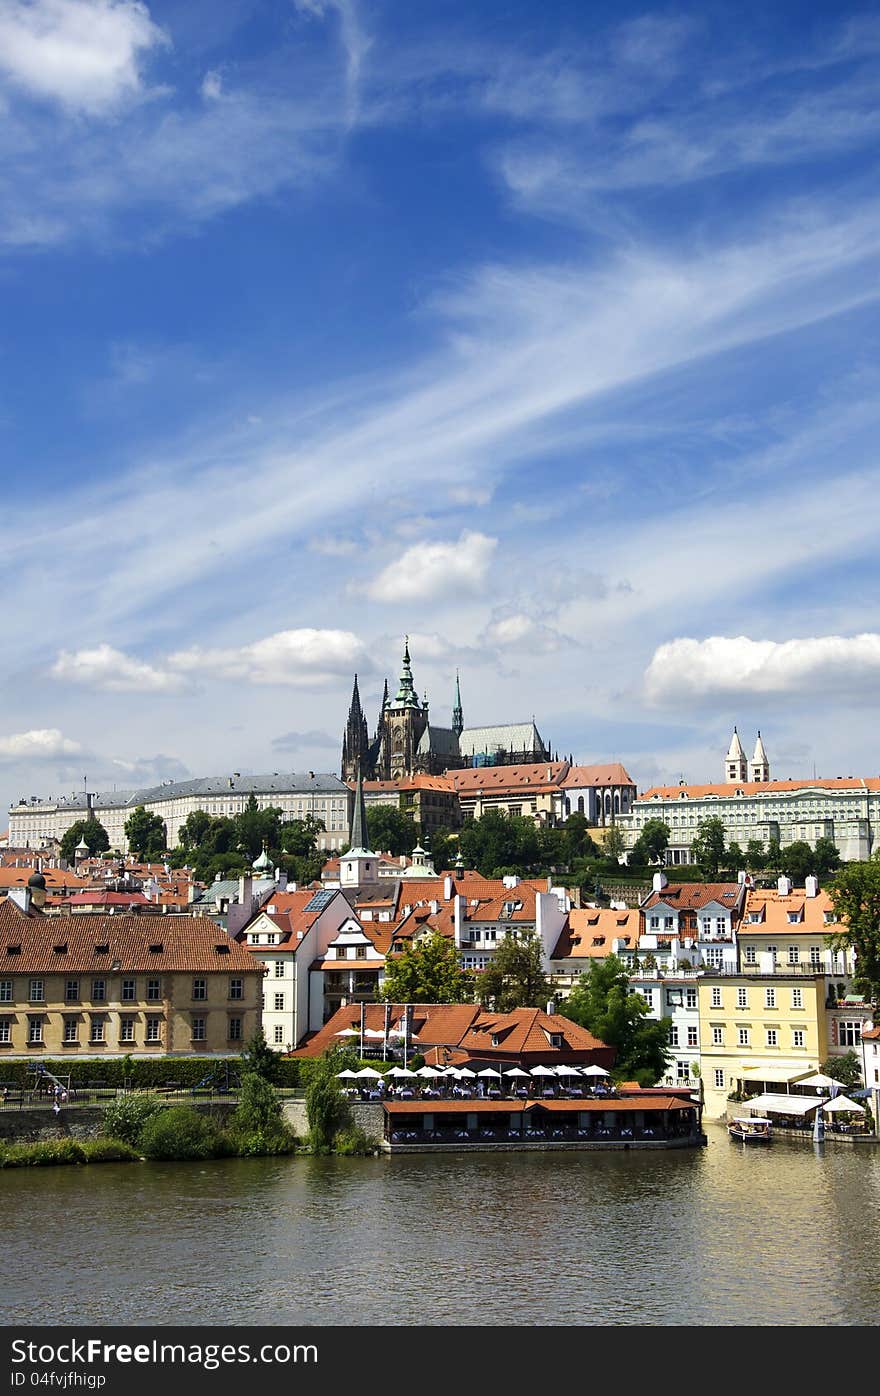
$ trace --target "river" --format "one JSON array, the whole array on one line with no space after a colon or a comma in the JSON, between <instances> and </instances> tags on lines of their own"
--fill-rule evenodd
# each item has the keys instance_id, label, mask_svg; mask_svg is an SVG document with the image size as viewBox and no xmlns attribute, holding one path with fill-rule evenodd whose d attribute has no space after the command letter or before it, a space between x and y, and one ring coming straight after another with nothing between
<instances>
[{"instance_id":1,"label":"river","mask_svg":"<svg viewBox=\"0 0 880 1396\"><path fill-rule=\"evenodd\" d=\"M767 1150L733 1143L720 1125L708 1124L706 1149L673 1152L453 1154L438 1156L225 1160L204 1164L101 1165L0 1171L7 1258L0 1313L4 1324L390 1325L793 1324L877 1324L880 1308L880 1150L776 1139Z\"/></svg>"}]
</instances>

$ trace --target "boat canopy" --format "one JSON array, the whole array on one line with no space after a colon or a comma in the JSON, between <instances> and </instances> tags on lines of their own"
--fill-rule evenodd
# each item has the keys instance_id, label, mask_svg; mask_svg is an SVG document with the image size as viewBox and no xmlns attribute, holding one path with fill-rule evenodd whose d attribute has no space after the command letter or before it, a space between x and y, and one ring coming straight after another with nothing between
<instances>
[{"instance_id":1,"label":"boat canopy","mask_svg":"<svg viewBox=\"0 0 880 1396\"><path fill-rule=\"evenodd\" d=\"M756 1116L747 1118L737 1117L732 1120L732 1123L743 1125L769 1125L773 1122L769 1118Z\"/></svg>"}]
</instances>

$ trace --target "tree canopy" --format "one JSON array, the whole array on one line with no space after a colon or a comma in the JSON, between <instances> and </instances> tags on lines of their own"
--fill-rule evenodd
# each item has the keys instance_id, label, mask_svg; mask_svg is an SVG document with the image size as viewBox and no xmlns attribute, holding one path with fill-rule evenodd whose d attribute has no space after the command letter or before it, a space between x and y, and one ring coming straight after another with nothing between
<instances>
[{"instance_id":1,"label":"tree canopy","mask_svg":"<svg viewBox=\"0 0 880 1396\"><path fill-rule=\"evenodd\" d=\"M880 999L880 862L875 859L867 862L849 862L843 866L828 889L834 909L839 919L839 929L829 934L828 943L834 949L853 949L855 960L853 981L857 991Z\"/></svg>"},{"instance_id":2,"label":"tree canopy","mask_svg":"<svg viewBox=\"0 0 880 1396\"><path fill-rule=\"evenodd\" d=\"M630 992L626 968L617 956L611 955L603 960L594 962L590 972L584 975L560 1008L560 1013L583 1026L596 1037L617 1051L613 1072L616 1079L637 1081L643 1085L653 1085L665 1073L670 1056L668 1049L671 1019L651 1020L647 1003L639 994Z\"/></svg>"},{"instance_id":3,"label":"tree canopy","mask_svg":"<svg viewBox=\"0 0 880 1396\"><path fill-rule=\"evenodd\" d=\"M552 988L545 976L542 965L542 945L536 933L532 931L515 939L509 934L502 940L495 951L491 961L478 977L478 992L480 1004L503 1013L522 1007L544 1007L553 996Z\"/></svg>"},{"instance_id":4,"label":"tree canopy","mask_svg":"<svg viewBox=\"0 0 880 1396\"><path fill-rule=\"evenodd\" d=\"M717 816L709 816L702 819L697 826L697 832L691 844L691 850L703 871L712 876L716 875L725 855L725 828L723 820Z\"/></svg>"},{"instance_id":5,"label":"tree canopy","mask_svg":"<svg viewBox=\"0 0 880 1396\"><path fill-rule=\"evenodd\" d=\"M92 856L102 853L110 848L110 840L106 829L96 818L88 820L80 820L73 824L63 835L60 844L60 856L69 862L74 859L76 846L84 839Z\"/></svg>"},{"instance_id":6,"label":"tree canopy","mask_svg":"<svg viewBox=\"0 0 880 1396\"><path fill-rule=\"evenodd\" d=\"M124 824L124 830L131 852L141 860L146 861L161 858L166 850L166 832L164 823L160 816L148 813L143 805L138 805Z\"/></svg>"},{"instance_id":7,"label":"tree canopy","mask_svg":"<svg viewBox=\"0 0 880 1396\"><path fill-rule=\"evenodd\" d=\"M662 863L670 838L670 827L666 822L657 817L647 819L630 854L630 862Z\"/></svg>"},{"instance_id":8,"label":"tree canopy","mask_svg":"<svg viewBox=\"0 0 880 1396\"><path fill-rule=\"evenodd\" d=\"M858 1055L855 1051L851 1050L841 1056L831 1056L821 1065L821 1071L826 1075L837 1081L847 1089L858 1088L862 1082L862 1066Z\"/></svg>"},{"instance_id":9,"label":"tree canopy","mask_svg":"<svg viewBox=\"0 0 880 1396\"><path fill-rule=\"evenodd\" d=\"M386 852L394 856L409 855L419 841L418 831L412 819L396 805L388 804L372 804L367 809L367 832L369 847L376 852Z\"/></svg>"},{"instance_id":10,"label":"tree canopy","mask_svg":"<svg viewBox=\"0 0 880 1396\"><path fill-rule=\"evenodd\" d=\"M474 976L460 967L457 950L452 939L433 929L415 943L407 946L397 955L387 957L385 973L381 993L384 1000L399 1003L457 1003L474 1002Z\"/></svg>"}]
</instances>

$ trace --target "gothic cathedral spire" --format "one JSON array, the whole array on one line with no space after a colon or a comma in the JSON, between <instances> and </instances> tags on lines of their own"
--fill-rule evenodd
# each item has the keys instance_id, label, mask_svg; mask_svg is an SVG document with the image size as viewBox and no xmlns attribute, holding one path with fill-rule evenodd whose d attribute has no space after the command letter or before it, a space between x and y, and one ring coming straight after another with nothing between
<instances>
[{"instance_id":1,"label":"gothic cathedral spire","mask_svg":"<svg viewBox=\"0 0 880 1396\"><path fill-rule=\"evenodd\" d=\"M369 739L366 719L362 710L359 692L357 674L355 674L352 698L342 747L342 779L347 780L353 779L361 765L369 760Z\"/></svg>"},{"instance_id":2,"label":"gothic cathedral spire","mask_svg":"<svg viewBox=\"0 0 880 1396\"><path fill-rule=\"evenodd\" d=\"M459 671L456 669L455 699L452 714L452 729L456 737L460 737L464 727L459 680Z\"/></svg>"}]
</instances>

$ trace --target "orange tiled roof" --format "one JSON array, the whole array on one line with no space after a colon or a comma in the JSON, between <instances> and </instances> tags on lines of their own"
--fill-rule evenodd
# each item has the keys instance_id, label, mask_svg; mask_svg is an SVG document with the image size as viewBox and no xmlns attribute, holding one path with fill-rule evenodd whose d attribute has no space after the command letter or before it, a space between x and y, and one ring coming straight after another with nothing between
<instances>
[{"instance_id":1,"label":"orange tiled roof","mask_svg":"<svg viewBox=\"0 0 880 1396\"><path fill-rule=\"evenodd\" d=\"M14 968L17 974L57 972L107 972L118 959L122 971L255 971L247 950L228 938L210 919L178 916L158 919L141 915L106 915L99 913L62 919L54 917L25 916L13 902L0 903L0 964ZM8 948L19 944L20 951L10 956ZM150 945L162 946L159 951L150 951ZM106 945L108 949L97 951L97 945ZM63 953L54 947L67 946Z\"/></svg>"},{"instance_id":2,"label":"orange tiled roof","mask_svg":"<svg viewBox=\"0 0 880 1396\"><path fill-rule=\"evenodd\" d=\"M690 799L703 798L710 795L731 797L739 791L744 795L754 795L764 793L788 793L801 790L851 790L880 791L880 778L839 777L811 779L758 782L719 783L699 785L685 785L661 787L652 787L637 797L639 805L655 797L665 799L678 799L685 795Z\"/></svg>"},{"instance_id":3,"label":"orange tiled roof","mask_svg":"<svg viewBox=\"0 0 880 1396\"><path fill-rule=\"evenodd\" d=\"M571 908L551 959L603 959L612 953L612 942L616 939L623 939L628 947L637 944L640 930L640 917L638 909L588 908Z\"/></svg>"},{"instance_id":4,"label":"orange tiled roof","mask_svg":"<svg viewBox=\"0 0 880 1396\"><path fill-rule=\"evenodd\" d=\"M560 788L561 781L568 768L568 761L501 766L489 766L449 771L448 777L459 795L473 796L480 791L491 792L533 790L554 790Z\"/></svg>"},{"instance_id":5,"label":"orange tiled roof","mask_svg":"<svg viewBox=\"0 0 880 1396\"><path fill-rule=\"evenodd\" d=\"M742 884L728 882L726 883L697 883L671 884L658 891L652 891L642 904L642 910L647 911L656 904L664 902L683 910L698 910L711 902L717 902L733 910L744 893Z\"/></svg>"},{"instance_id":6,"label":"orange tiled roof","mask_svg":"<svg viewBox=\"0 0 880 1396\"><path fill-rule=\"evenodd\" d=\"M831 935L839 926L833 922L826 922L825 913L833 913L833 905L829 893L820 889L815 897L807 897L804 889L793 889L790 894L782 895L775 889L753 889L748 892L739 929L739 936L764 935L776 937L795 934L808 934L813 937ZM749 922L749 915L760 914L761 921ZM793 922L788 919L791 914L799 918Z\"/></svg>"},{"instance_id":7,"label":"orange tiled roof","mask_svg":"<svg viewBox=\"0 0 880 1396\"><path fill-rule=\"evenodd\" d=\"M580 765L572 766L560 782L563 788L596 786L601 785L630 786L635 787L635 783L621 763L610 763L608 764Z\"/></svg>"}]
</instances>

